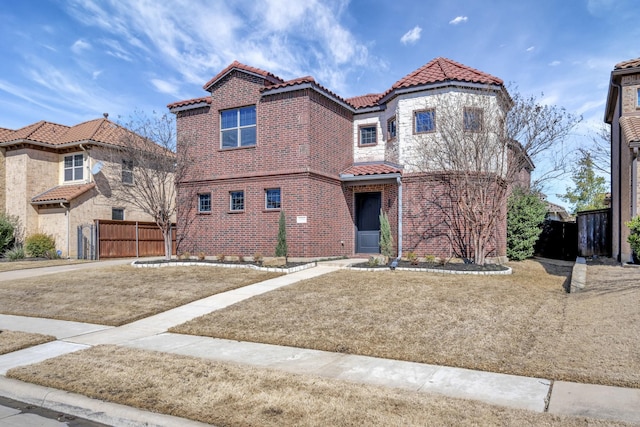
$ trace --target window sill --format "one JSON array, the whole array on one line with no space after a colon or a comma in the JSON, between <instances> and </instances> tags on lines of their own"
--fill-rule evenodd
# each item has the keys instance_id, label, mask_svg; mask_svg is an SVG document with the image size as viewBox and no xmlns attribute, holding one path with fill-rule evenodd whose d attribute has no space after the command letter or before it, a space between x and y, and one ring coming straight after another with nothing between
<instances>
[{"instance_id":1,"label":"window sill","mask_svg":"<svg viewBox=\"0 0 640 427\"><path fill-rule=\"evenodd\" d=\"M358 143L358 147L365 148L370 147L374 147L378 145L378 143L366 144L364 144Z\"/></svg>"},{"instance_id":2,"label":"window sill","mask_svg":"<svg viewBox=\"0 0 640 427\"><path fill-rule=\"evenodd\" d=\"M209 211L210 212L200 212L200 211L196 214L199 215L210 215L213 214Z\"/></svg>"},{"instance_id":3,"label":"window sill","mask_svg":"<svg viewBox=\"0 0 640 427\"><path fill-rule=\"evenodd\" d=\"M279 208L276 208L278 209L263 209L263 213L275 212L279 212L283 209Z\"/></svg>"},{"instance_id":4,"label":"window sill","mask_svg":"<svg viewBox=\"0 0 640 427\"><path fill-rule=\"evenodd\" d=\"M229 214L241 214L245 213L245 210L230 210L226 212Z\"/></svg>"},{"instance_id":5,"label":"window sill","mask_svg":"<svg viewBox=\"0 0 640 427\"><path fill-rule=\"evenodd\" d=\"M216 151L223 152L232 151L250 149L255 149L257 145L253 145L249 146L232 147L224 148L220 148Z\"/></svg>"}]
</instances>

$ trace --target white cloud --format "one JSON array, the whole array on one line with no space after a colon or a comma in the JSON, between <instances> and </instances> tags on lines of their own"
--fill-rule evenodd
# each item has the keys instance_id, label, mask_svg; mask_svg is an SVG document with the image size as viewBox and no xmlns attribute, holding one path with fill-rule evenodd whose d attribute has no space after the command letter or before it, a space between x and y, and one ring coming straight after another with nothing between
<instances>
[{"instance_id":1,"label":"white cloud","mask_svg":"<svg viewBox=\"0 0 640 427\"><path fill-rule=\"evenodd\" d=\"M457 16L457 17L450 21L449 20L449 24L453 25L457 25L468 21L468 17L464 16Z\"/></svg>"},{"instance_id":2,"label":"white cloud","mask_svg":"<svg viewBox=\"0 0 640 427\"><path fill-rule=\"evenodd\" d=\"M535 50L535 46L531 46L526 49L527 52L531 52Z\"/></svg>"},{"instance_id":3,"label":"white cloud","mask_svg":"<svg viewBox=\"0 0 640 427\"><path fill-rule=\"evenodd\" d=\"M91 48L91 44L81 39L76 40L71 47L71 50L76 54L81 54L83 50L87 50Z\"/></svg>"},{"instance_id":4,"label":"white cloud","mask_svg":"<svg viewBox=\"0 0 640 427\"><path fill-rule=\"evenodd\" d=\"M160 79L151 79L151 82L156 89L159 92L175 96L178 94L179 88L177 84Z\"/></svg>"},{"instance_id":5,"label":"white cloud","mask_svg":"<svg viewBox=\"0 0 640 427\"><path fill-rule=\"evenodd\" d=\"M553 67L561 65L561 61L555 60L553 61L548 64L549 66L553 66Z\"/></svg>"},{"instance_id":6,"label":"white cloud","mask_svg":"<svg viewBox=\"0 0 640 427\"><path fill-rule=\"evenodd\" d=\"M102 74L102 70L97 70L92 73L92 79L95 80Z\"/></svg>"},{"instance_id":7,"label":"white cloud","mask_svg":"<svg viewBox=\"0 0 640 427\"><path fill-rule=\"evenodd\" d=\"M422 29L418 26L416 26L402 36L400 41L405 45L409 44L413 44L417 42L420 38Z\"/></svg>"}]
</instances>

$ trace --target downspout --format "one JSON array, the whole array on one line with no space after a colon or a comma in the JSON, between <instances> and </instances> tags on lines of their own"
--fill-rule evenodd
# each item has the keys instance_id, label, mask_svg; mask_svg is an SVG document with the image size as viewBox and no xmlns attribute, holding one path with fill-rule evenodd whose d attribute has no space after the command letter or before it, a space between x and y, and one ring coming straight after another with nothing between
<instances>
[{"instance_id":1,"label":"downspout","mask_svg":"<svg viewBox=\"0 0 640 427\"><path fill-rule=\"evenodd\" d=\"M402 217L403 213L402 204L402 184L401 177L399 176L396 178L398 187L398 223L397 227L398 231L398 254L396 260L396 265L400 261L402 254L402 242L403 244L402 235Z\"/></svg>"},{"instance_id":2,"label":"downspout","mask_svg":"<svg viewBox=\"0 0 640 427\"><path fill-rule=\"evenodd\" d=\"M621 200L622 178L620 170L622 166L622 148L620 142L621 142L622 134L620 123L620 118L622 114L622 95L623 97L621 83L615 83L613 76L612 79L612 85L618 89L618 114L617 118L618 126L618 169L619 167L618 176L618 228L617 232L618 238L618 261L622 262L622 205ZM613 126L611 132L612 134L610 139L613 144Z\"/></svg>"},{"instance_id":3,"label":"downspout","mask_svg":"<svg viewBox=\"0 0 640 427\"><path fill-rule=\"evenodd\" d=\"M638 184L638 175L637 171L638 165L638 148L634 146L633 151L632 167L631 180L632 186L631 199L632 197L631 203L632 211L631 216L632 218L638 215L638 208L637 204L638 190L637 192Z\"/></svg>"},{"instance_id":4,"label":"downspout","mask_svg":"<svg viewBox=\"0 0 640 427\"><path fill-rule=\"evenodd\" d=\"M70 204L69 206L65 206L64 202L60 202L60 206L65 209L66 209L66 213L65 214L67 218L67 236L66 238L67 242L66 255L68 260L70 257Z\"/></svg>"}]
</instances>

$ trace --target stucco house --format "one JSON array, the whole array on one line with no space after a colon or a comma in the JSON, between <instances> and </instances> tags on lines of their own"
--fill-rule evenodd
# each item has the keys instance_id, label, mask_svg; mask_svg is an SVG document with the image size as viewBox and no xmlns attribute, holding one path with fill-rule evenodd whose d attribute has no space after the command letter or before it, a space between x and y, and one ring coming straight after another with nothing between
<instances>
[{"instance_id":1,"label":"stucco house","mask_svg":"<svg viewBox=\"0 0 640 427\"><path fill-rule=\"evenodd\" d=\"M178 186L179 207L177 229L182 250L210 255L273 255L277 236L279 211L285 210L289 256L314 257L379 253L380 210L388 215L397 252L413 250L420 255L451 256L456 251L445 229L436 232L439 213L433 211L431 225L425 225L421 202L425 194L440 187L438 171L420 167L417 154L422 143L437 139L446 118L439 109L442 104L453 101L461 107L457 119L466 132L473 132L485 127L496 127L496 134L503 123L510 99L501 79L445 58L436 58L398 81L384 92L344 99L308 76L286 81L269 72L234 61L204 85L207 96L172 103L167 106L176 116L178 135L191 135L189 145L178 143L178 153L191 150L192 166ZM503 219L495 226L489 255L502 258L506 252L506 223Z\"/></svg>"},{"instance_id":2,"label":"stucco house","mask_svg":"<svg viewBox=\"0 0 640 427\"><path fill-rule=\"evenodd\" d=\"M153 221L150 216L131 206L115 201L112 196L115 186L132 183L133 177L133 166L118 150L125 138L136 134L107 119L107 117L69 126L42 121L14 130L0 128L0 148L2 152L3 183L2 200L7 214L17 216L21 221L26 236L39 232L50 234L55 238L57 249L62 252L62 257L75 257L77 253L77 229L78 225L91 224L95 219L143 221Z\"/></svg>"},{"instance_id":3,"label":"stucco house","mask_svg":"<svg viewBox=\"0 0 640 427\"><path fill-rule=\"evenodd\" d=\"M630 230L623 224L639 214L640 192L638 153L640 146L640 58L622 62L615 65L611 75L604 120L611 125L611 190L612 256L622 262L631 261L632 252L627 240Z\"/></svg>"}]
</instances>

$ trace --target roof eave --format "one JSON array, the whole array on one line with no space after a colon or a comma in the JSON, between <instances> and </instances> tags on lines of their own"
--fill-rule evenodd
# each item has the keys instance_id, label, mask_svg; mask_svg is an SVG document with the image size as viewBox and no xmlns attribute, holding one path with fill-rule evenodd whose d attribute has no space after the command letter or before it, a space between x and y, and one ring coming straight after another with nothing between
<instances>
[{"instance_id":1,"label":"roof eave","mask_svg":"<svg viewBox=\"0 0 640 427\"><path fill-rule=\"evenodd\" d=\"M363 182L371 181L377 184L390 183L395 183L402 175L399 173L387 173L385 174L359 175L347 174L340 174L340 180L348 184L357 185L362 185Z\"/></svg>"},{"instance_id":2,"label":"roof eave","mask_svg":"<svg viewBox=\"0 0 640 427\"><path fill-rule=\"evenodd\" d=\"M185 105L178 107L170 108L169 111L174 114L182 111L186 111L201 108L206 107L209 105L206 101L202 101L197 103Z\"/></svg>"},{"instance_id":3,"label":"roof eave","mask_svg":"<svg viewBox=\"0 0 640 427\"><path fill-rule=\"evenodd\" d=\"M448 80L446 81L412 86L394 89L386 95L382 97L379 101L380 104L384 104L394 97L397 96L410 93L438 89L446 87L459 87L475 89L489 89L497 91L504 87L503 85L483 83L476 83L457 80Z\"/></svg>"},{"instance_id":4,"label":"roof eave","mask_svg":"<svg viewBox=\"0 0 640 427\"><path fill-rule=\"evenodd\" d=\"M347 109L351 112L355 112L353 107L337 97L321 89L316 85L309 82L303 82L305 83L296 84L277 88L273 89L267 88L263 89L262 96L272 95L291 92L307 89L310 89L328 98Z\"/></svg>"}]
</instances>

